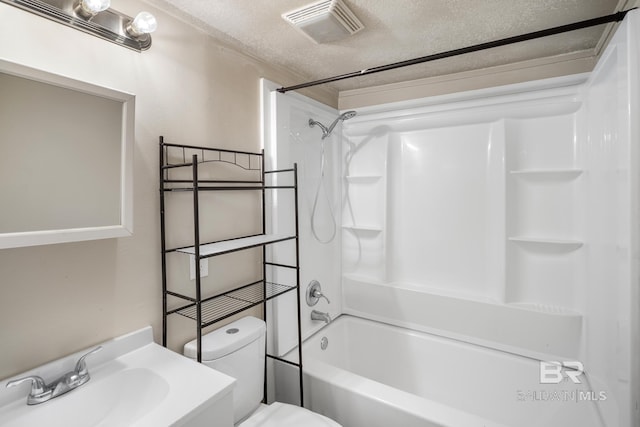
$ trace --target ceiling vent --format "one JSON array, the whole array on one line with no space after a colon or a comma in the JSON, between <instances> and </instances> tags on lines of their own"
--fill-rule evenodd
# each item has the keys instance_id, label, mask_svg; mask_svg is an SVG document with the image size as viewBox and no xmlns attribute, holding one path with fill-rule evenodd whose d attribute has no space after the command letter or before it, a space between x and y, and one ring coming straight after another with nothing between
<instances>
[{"instance_id":1,"label":"ceiling vent","mask_svg":"<svg viewBox=\"0 0 640 427\"><path fill-rule=\"evenodd\" d=\"M301 31L312 40L317 43L327 43L339 40L356 33L364 28L364 26L351 10L340 0L323 0L289 12L282 15L285 20Z\"/></svg>"}]
</instances>

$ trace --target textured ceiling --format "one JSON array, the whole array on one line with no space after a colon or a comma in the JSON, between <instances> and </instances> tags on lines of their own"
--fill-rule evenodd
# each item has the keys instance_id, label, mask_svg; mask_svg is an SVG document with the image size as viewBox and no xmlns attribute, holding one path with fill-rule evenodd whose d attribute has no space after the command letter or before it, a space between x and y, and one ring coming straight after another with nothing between
<instances>
[{"instance_id":1,"label":"textured ceiling","mask_svg":"<svg viewBox=\"0 0 640 427\"><path fill-rule=\"evenodd\" d=\"M364 30L337 42L322 44L314 43L282 19L281 14L315 2L310 0L145 0L150 4L189 21L219 39L255 57L299 73L302 82L324 78L459 48L610 14L629 7L632 2L623 0L343 0L364 24ZM528 60L578 52L597 53L595 50L607 36L606 25L493 49L338 82L330 84L336 90L346 90L473 70Z\"/></svg>"}]
</instances>

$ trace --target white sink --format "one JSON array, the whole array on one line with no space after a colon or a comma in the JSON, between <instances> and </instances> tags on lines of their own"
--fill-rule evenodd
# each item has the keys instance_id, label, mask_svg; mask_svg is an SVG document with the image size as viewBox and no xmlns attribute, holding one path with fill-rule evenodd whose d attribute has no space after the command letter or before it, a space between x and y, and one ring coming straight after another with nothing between
<instances>
[{"instance_id":1,"label":"white sink","mask_svg":"<svg viewBox=\"0 0 640 427\"><path fill-rule=\"evenodd\" d=\"M173 425L196 426L204 425L233 426L232 378L183 357L152 342L151 327L141 330L102 344L103 350L86 359L91 378L89 382L68 393L41 404L29 406L25 402L30 389L29 383L6 390L6 381L0 382L0 425L7 426L63 425L67 427L112 426L164 426ZM40 375L48 382L73 368L75 362L85 351L75 354L17 376Z\"/></svg>"}]
</instances>

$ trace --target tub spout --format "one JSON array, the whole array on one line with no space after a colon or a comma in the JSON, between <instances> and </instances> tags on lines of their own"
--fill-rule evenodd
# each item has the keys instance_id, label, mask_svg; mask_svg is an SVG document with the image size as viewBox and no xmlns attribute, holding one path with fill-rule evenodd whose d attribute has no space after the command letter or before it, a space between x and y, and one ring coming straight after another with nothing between
<instances>
[{"instance_id":1,"label":"tub spout","mask_svg":"<svg viewBox=\"0 0 640 427\"><path fill-rule=\"evenodd\" d=\"M314 320L318 320L323 321L327 324L331 323L331 318L329 314L330 313L326 313L315 310L314 309L311 313L311 319Z\"/></svg>"}]
</instances>

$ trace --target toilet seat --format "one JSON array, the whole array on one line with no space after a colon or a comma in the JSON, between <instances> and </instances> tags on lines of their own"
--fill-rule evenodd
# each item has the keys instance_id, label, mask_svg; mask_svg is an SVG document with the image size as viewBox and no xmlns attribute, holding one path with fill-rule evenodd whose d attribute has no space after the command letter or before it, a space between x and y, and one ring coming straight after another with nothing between
<instances>
[{"instance_id":1,"label":"toilet seat","mask_svg":"<svg viewBox=\"0 0 640 427\"><path fill-rule=\"evenodd\" d=\"M278 402L274 402L263 409L259 410L242 423L237 427L297 427L301 426L308 427L340 427L340 424L324 416L294 405L286 404Z\"/></svg>"}]
</instances>

